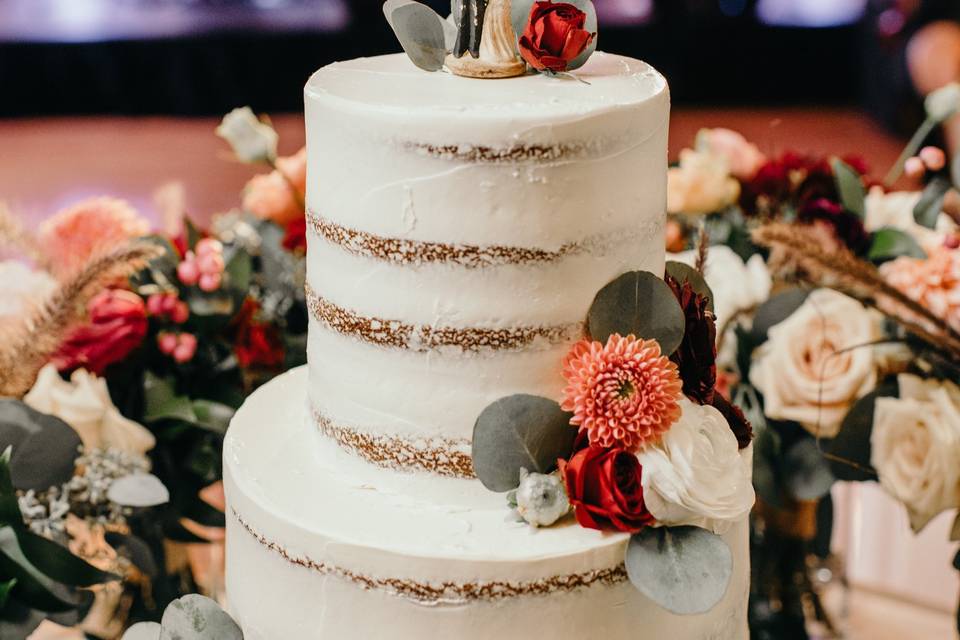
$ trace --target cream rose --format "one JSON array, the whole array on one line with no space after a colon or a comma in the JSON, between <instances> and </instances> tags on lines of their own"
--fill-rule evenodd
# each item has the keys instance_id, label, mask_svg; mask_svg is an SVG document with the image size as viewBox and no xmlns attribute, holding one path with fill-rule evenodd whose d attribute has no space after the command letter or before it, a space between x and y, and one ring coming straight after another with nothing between
<instances>
[{"instance_id":1,"label":"cream rose","mask_svg":"<svg viewBox=\"0 0 960 640\"><path fill-rule=\"evenodd\" d=\"M735 522L745 517L754 504L755 496L752 484L752 446L740 451L736 438L720 412L711 406L700 406L684 398L681 402L683 414L657 445L650 447L637 454L643 468L642 477L645 504L657 521L666 525L692 525L704 527L718 533L724 533Z\"/></svg>"},{"instance_id":2,"label":"cream rose","mask_svg":"<svg viewBox=\"0 0 960 640\"><path fill-rule=\"evenodd\" d=\"M34 386L24 398L24 402L38 411L59 417L71 426L79 435L86 449L114 448L130 453L143 455L155 446L155 438L145 427L122 416L111 400L105 380L81 369L74 372L70 381L64 381L54 366L49 364L41 370Z\"/></svg>"},{"instance_id":3,"label":"cream rose","mask_svg":"<svg viewBox=\"0 0 960 640\"><path fill-rule=\"evenodd\" d=\"M850 407L856 400L874 388L877 376L873 346L861 346L880 337L880 322L877 316L852 299L832 290L822 289L812 292L805 302L788 318L770 329L768 339L755 353L749 381L764 395L766 416L774 419L797 421L813 434L828 438L836 436L842 421Z\"/></svg>"},{"instance_id":4,"label":"cream rose","mask_svg":"<svg viewBox=\"0 0 960 640\"><path fill-rule=\"evenodd\" d=\"M960 387L949 381L924 380L912 375L898 375L900 398L886 397L877 399L871 441L871 464L878 472L881 485L891 495L905 504L913 528L918 531L940 512L960 506Z\"/></svg>"},{"instance_id":5,"label":"cream rose","mask_svg":"<svg viewBox=\"0 0 960 640\"><path fill-rule=\"evenodd\" d=\"M881 186L875 186L869 191L865 201L866 214L864 224L867 231L876 231L884 227L894 227L907 233L926 249L942 245L946 236L956 232L957 225L946 213L940 213L934 230L916 223L914 216L914 209L921 196L921 192L917 191L885 192Z\"/></svg>"},{"instance_id":6,"label":"cream rose","mask_svg":"<svg viewBox=\"0 0 960 640\"><path fill-rule=\"evenodd\" d=\"M238 159L246 163L263 162L272 162L277 158L278 134L271 126L260 121L249 107L235 109L226 115L216 130L216 134L227 141L231 146Z\"/></svg>"},{"instance_id":7,"label":"cream rose","mask_svg":"<svg viewBox=\"0 0 960 640\"><path fill-rule=\"evenodd\" d=\"M668 174L668 197L667 208L669 213L698 214L705 214L719 211L736 202L740 192L739 182L730 175L729 167L724 158L709 152L685 149L680 152L679 166L670 168Z\"/></svg>"},{"instance_id":8,"label":"cream rose","mask_svg":"<svg viewBox=\"0 0 960 640\"><path fill-rule=\"evenodd\" d=\"M714 128L712 129L701 129L698 133L696 139L696 148L701 151L708 151L713 154L724 158L731 174L738 179L745 180L752 179L767 160L765 156L755 144L751 143L739 132L724 128Z\"/></svg>"}]
</instances>

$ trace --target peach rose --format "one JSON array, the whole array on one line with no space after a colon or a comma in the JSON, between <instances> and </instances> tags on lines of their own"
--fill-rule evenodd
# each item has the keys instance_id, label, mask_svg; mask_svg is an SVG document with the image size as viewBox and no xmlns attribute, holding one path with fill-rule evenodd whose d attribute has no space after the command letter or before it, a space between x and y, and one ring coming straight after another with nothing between
<instances>
[{"instance_id":1,"label":"peach rose","mask_svg":"<svg viewBox=\"0 0 960 640\"><path fill-rule=\"evenodd\" d=\"M720 211L736 202L740 194L740 183L730 175L726 161L721 157L708 152L685 149L680 152L679 166L670 168L668 174L668 185L667 208L669 213L696 214L705 214Z\"/></svg>"},{"instance_id":2,"label":"peach rose","mask_svg":"<svg viewBox=\"0 0 960 640\"><path fill-rule=\"evenodd\" d=\"M726 128L700 129L697 135L696 144L697 149L723 158L726 162L730 174L741 180L750 180L755 176L760 167L767 162L767 158L756 145L751 143L740 133Z\"/></svg>"},{"instance_id":3,"label":"peach rose","mask_svg":"<svg viewBox=\"0 0 960 640\"><path fill-rule=\"evenodd\" d=\"M277 159L276 163L277 169L270 173L256 176L246 185L243 197L243 208L259 218L271 221L281 226L285 226L304 215L303 201L306 184L306 150L302 149L294 155Z\"/></svg>"}]
</instances>

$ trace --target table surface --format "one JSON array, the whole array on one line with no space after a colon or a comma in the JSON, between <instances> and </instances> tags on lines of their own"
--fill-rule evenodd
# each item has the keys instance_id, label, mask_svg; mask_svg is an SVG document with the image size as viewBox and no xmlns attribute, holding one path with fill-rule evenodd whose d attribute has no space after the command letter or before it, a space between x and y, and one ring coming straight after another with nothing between
<instances>
[{"instance_id":1,"label":"table surface","mask_svg":"<svg viewBox=\"0 0 960 640\"><path fill-rule=\"evenodd\" d=\"M33 223L84 197L106 194L128 199L147 215L154 216L153 194L161 186L175 181L183 185L190 215L201 221L237 205L242 186L259 169L231 161L226 144L213 134L217 119L198 119L93 117L89 118L24 119L0 120L0 199ZM671 120L670 155L675 159L680 148L690 145L699 127L727 126L741 131L769 155L788 150L828 154L860 153L880 176L893 162L904 143L883 131L864 114L852 109L790 109L684 109L675 111ZM281 153L293 153L304 143L303 123L301 115L278 115L273 120L281 138Z\"/></svg>"}]
</instances>

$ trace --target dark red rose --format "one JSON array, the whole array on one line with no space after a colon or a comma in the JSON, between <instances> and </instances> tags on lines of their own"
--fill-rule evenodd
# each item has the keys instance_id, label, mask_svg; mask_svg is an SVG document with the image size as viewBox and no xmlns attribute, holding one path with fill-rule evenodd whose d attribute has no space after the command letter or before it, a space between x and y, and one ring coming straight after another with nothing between
<instances>
[{"instance_id":1,"label":"dark red rose","mask_svg":"<svg viewBox=\"0 0 960 640\"><path fill-rule=\"evenodd\" d=\"M587 446L577 451L567 462L560 461L561 472L564 478L570 502L574 509L575 517L581 526L601 530L612 530L635 533L656 521L645 506L642 484L642 466L636 456L622 449L609 449L597 446Z\"/></svg>"},{"instance_id":2,"label":"dark red rose","mask_svg":"<svg viewBox=\"0 0 960 640\"><path fill-rule=\"evenodd\" d=\"M234 349L239 366L244 369L255 368L263 368L268 369L280 367L284 361L285 355L284 346L276 327L257 319L259 308L257 302L248 298L234 321L236 328Z\"/></svg>"},{"instance_id":3,"label":"dark red rose","mask_svg":"<svg viewBox=\"0 0 960 640\"><path fill-rule=\"evenodd\" d=\"M305 251L307 246L306 235L306 221L305 217L297 217L286 226L285 235L282 242L282 246L287 250L294 253L301 253Z\"/></svg>"},{"instance_id":4,"label":"dark red rose","mask_svg":"<svg viewBox=\"0 0 960 640\"><path fill-rule=\"evenodd\" d=\"M740 408L730 402L722 394L718 393L713 396L712 406L718 410L727 421L737 440L740 449L746 448L751 442L753 438L753 431L751 423L747 419Z\"/></svg>"},{"instance_id":5,"label":"dark red rose","mask_svg":"<svg viewBox=\"0 0 960 640\"><path fill-rule=\"evenodd\" d=\"M538 71L562 72L567 70L569 64L581 54L593 40L596 34L583 30L587 15L575 6L568 3L557 3L547 0L535 2L523 34L519 40L519 50L525 61Z\"/></svg>"},{"instance_id":6,"label":"dark red rose","mask_svg":"<svg viewBox=\"0 0 960 640\"><path fill-rule=\"evenodd\" d=\"M145 304L141 297L130 291L119 289L108 289L95 296L88 304L89 322L70 331L52 360L59 371L68 371L82 367L100 375L109 365L121 361L142 342L147 332L148 324Z\"/></svg>"},{"instance_id":7,"label":"dark red rose","mask_svg":"<svg viewBox=\"0 0 960 640\"><path fill-rule=\"evenodd\" d=\"M680 283L670 275L666 275L665 280L672 290L684 312L686 323L684 336L680 346L669 358L677 364L683 387L683 392L693 401L703 405L711 403L715 392L717 377L716 359L717 355L715 318L707 308L707 298L695 292L689 282Z\"/></svg>"},{"instance_id":8,"label":"dark red rose","mask_svg":"<svg viewBox=\"0 0 960 640\"><path fill-rule=\"evenodd\" d=\"M869 234L866 230L862 221L858 216L845 210L842 205L825 198L820 198L807 202L798 213L797 221L805 224L825 223L832 228L836 237L855 253L861 253L866 250L869 245Z\"/></svg>"}]
</instances>

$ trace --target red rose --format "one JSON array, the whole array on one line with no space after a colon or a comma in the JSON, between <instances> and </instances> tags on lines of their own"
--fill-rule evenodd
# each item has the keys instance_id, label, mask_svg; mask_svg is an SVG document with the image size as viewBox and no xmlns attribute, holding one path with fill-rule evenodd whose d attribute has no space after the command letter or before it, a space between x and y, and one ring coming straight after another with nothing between
<instances>
[{"instance_id":1,"label":"red rose","mask_svg":"<svg viewBox=\"0 0 960 640\"><path fill-rule=\"evenodd\" d=\"M562 461L560 466L566 485L570 502L573 507L577 521L584 527L601 530L613 530L636 533L654 522L654 518L645 507L642 484L642 466L636 456L622 449L609 449L597 446L588 446L576 452L567 463Z\"/></svg>"},{"instance_id":2,"label":"red rose","mask_svg":"<svg viewBox=\"0 0 960 640\"><path fill-rule=\"evenodd\" d=\"M587 15L575 6L568 3L555 3L547 0L535 2L523 34L519 40L519 49L523 59L538 71L562 72L567 70L569 64L581 54L593 40L596 34L583 29Z\"/></svg>"},{"instance_id":3,"label":"red rose","mask_svg":"<svg viewBox=\"0 0 960 640\"><path fill-rule=\"evenodd\" d=\"M234 348L238 363L242 368L247 369L254 367L271 369L279 367L283 364L285 356L283 343L280 338L278 330L273 325L256 320L256 316L259 310L259 306L255 301L248 298L245 302L235 321L236 331Z\"/></svg>"},{"instance_id":4,"label":"red rose","mask_svg":"<svg viewBox=\"0 0 960 640\"><path fill-rule=\"evenodd\" d=\"M142 342L147 332L148 324L145 304L141 297L127 290L112 289L101 292L88 303L89 323L71 330L52 360L59 371L67 371L82 367L99 375L110 365L123 359Z\"/></svg>"},{"instance_id":5,"label":"red rose","mask_svg":"<svg viewBox=\"0 0 960 640\"><path fill-rule=\"evenodd\" d=\"M284 237L282 241L282 246L287 250L293 253L304 252L307 246L306 235L306 221L305 217L298 217L286 225Z\"/></svg>"}]
</instances>

